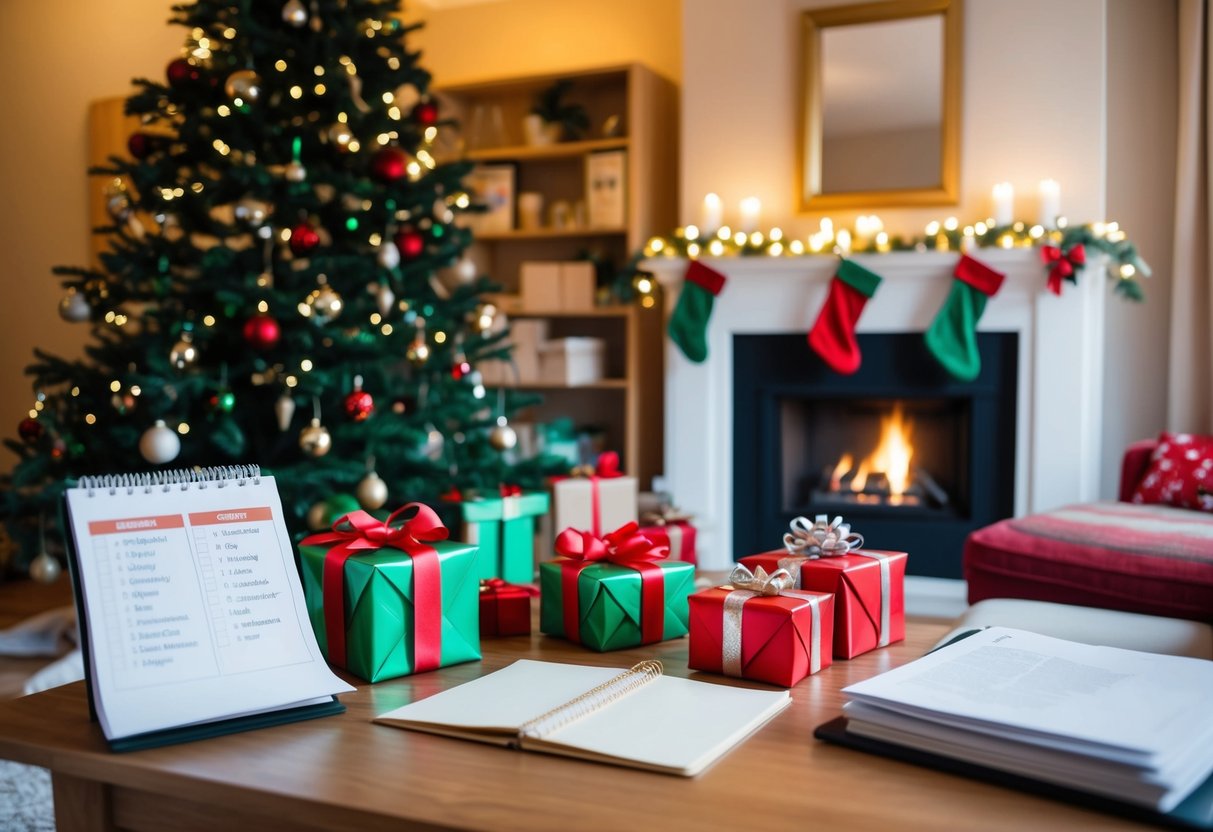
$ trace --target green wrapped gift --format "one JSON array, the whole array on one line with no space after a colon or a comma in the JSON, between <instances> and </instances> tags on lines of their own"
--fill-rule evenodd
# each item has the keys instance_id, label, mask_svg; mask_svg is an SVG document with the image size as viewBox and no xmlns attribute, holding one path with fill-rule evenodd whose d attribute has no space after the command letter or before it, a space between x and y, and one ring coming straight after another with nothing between
<instances>
[{"instance_id":1,"label":"green wrapped gift","mask_svg":"<svg viewBox=\"0 0 1213 832\"><path fill-rule=\"evenodd\" d=\"M499 497L466 501L461 503L465 537L469 543L479 545L478 574L479 579L501 578L510 583L531 583L534 578L534 520L549 510L549 495L544 492L524 492L511 489Z\"/></svg>"},{"instance_id":2,"label":"green wrapped gift","mask_svg":"<svg viewBox=\"0 0 1213 832\"><path fill-rule=\"evenodd\" d=\"M302 575L308 613L320 647L329 662L373 683L378 681L480 658L479 621L479 583L476 573L476 545L446 540L447 530L430 507L412 503L382 522L361 511L347 513L335 530L306 537L300 545ZM394 522L403 513L416 507L417 513L401 524Z\"/></svg>"},{"instance_id":3,"label":"green wrapped gift","mask_svg":"<svg viewBox=\"0 0 1213 832\"><path fill-rule=\"evenodd\" d=\"M688 629L688 596L693 589L694 567L691 563L665 560L669 551L637 533L637 525L632 522L600 539L588 532L567 529L557 537L556 548L562 559L540 563L541 631L550 635L562 636L598 651L622 649L687 635Z\"/></svg>"}]
</instances>

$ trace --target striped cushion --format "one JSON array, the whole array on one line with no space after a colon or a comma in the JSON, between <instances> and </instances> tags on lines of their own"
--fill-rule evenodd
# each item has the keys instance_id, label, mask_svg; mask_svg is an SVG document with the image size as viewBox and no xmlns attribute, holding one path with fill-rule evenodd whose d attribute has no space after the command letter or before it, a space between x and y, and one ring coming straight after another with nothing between
<instances>
[{"instance_id":1,"label":"striped cushion","mask_svg":"<svg viewBox=\"0 0 1213 832\"><path fill-rule=\"evenodd\" d=\"M970 604L991 597L1014 597L1208 621L1213 621L1213 515L1165 506L1108 502L1069 506L1045 513L1002 521L972 533L965 544L964 565Z\"/></svg>"}]
</instances>

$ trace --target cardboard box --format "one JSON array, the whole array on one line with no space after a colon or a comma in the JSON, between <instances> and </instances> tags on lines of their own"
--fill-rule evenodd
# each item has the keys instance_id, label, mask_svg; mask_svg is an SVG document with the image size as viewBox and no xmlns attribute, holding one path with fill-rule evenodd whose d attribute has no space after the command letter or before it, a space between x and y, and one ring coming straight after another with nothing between
<instances>
[{"instance_id":1,"label":"cardboard box","mask_svg":"<svg viewBox=\"0 0 1213 832\"><path fill-rule=\"evenodd\" d=\"M585 311L594 308L596 292L596 272L593 264L587 261L525 261L520 265L519 276L520 298L521 307L528 312Z\"/></svg>"},{"instance_id":2,"label":"cardboard box","mask_svg":"<svg viewBox=\"0 0 1213 832\"><path fill-rule=\"evenodd\" d=\"M602 339L582 337L570 337L548 341L539 348L539 375L541 383L573 386L596 383L604 377L605 345Z\"/></svg>"},{"instance_id":3,"label":"cardboard box","mask_svg":"<svg viewBox=\"0 0 1213 832\"><path fill-rule=\"evenodd\" d=\"M565 311L589 311L595 306L596 286L596 275L594 265L586 261L569 261L560 263L560 298L561 308Z\"/></svg>"},{"instance_id":4,"label":"cardboard box","mask_svg":"<svg viewBox=\"0 0 1213 832\"><path fill-rule=\"evenodd\" d=\"M637 502L638 480L633 476L596 477L570 477L558 480L553 484L553 503L554 525L557 532L571 527L576 529L587 530L599 535L609 533L626 524L637 520L636 506Z\"/></svg>"},{"instance_id":5,"label":"cardboard box","mask_svg":"<svg viewBox=\"0 0 1213 832\"><path fill-rule=\"evenodd\" d=\"M541 319L514 319L511 323L511 341L513 345L513 360L518 372L516 381L512 376L506 379L505 383L534 383L541 380L539 348L548 341L548 321Z\"/></svg>"}]
</instances>

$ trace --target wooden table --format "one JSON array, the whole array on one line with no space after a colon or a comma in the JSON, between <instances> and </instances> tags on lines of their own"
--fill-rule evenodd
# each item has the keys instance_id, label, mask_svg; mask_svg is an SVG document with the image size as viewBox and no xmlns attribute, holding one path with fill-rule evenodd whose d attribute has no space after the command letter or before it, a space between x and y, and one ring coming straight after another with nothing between
<instances>
[{"instance_id":1,"label":"wooden table","mask_svg":"<svg viewBox=\"0 0 1213 832\"><path fill-rule=\"evenodd\" d=\"M794 704L708 771L691 780L501 748L370 724L372 716L499 668L520 657L625 667L647 657L661 658L668 674L728 682L723 677L687 672L685 638L641 650L596 654L541 635L484 641L484 661L370 685L342 698L349 710L344 715L177 746L125 754L108 753L97 725L88 723L82 682L0 705L0 756L52 768L59 830L309 830L468 829L499 830L765 829L921 830L1128 829L1128 822L1016 792L824 744L812 738L813 727L839 714L841 687L916 658L947 629L943 622L910 622L907 641L833 666L793 688Z\"/></svg>"}]
</instances>

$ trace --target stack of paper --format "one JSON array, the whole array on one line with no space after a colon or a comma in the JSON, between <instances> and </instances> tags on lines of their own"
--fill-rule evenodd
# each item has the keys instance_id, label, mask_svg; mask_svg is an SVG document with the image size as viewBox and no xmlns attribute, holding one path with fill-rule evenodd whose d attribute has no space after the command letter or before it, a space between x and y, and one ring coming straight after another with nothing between
<instances>
[{"instance_id":1,"label":"stack of paper","mask_svg":"<svg viewBox=\"0 0 1213 832\"><path fill-rule=\"evenodd\" d=\"M991 628L952 644L907 665L844 689L851 699L844 707L849 733L1168 812L1213 773L1213 662L1080 644L1007 628Z\"/></svg>"}]
</instances>

